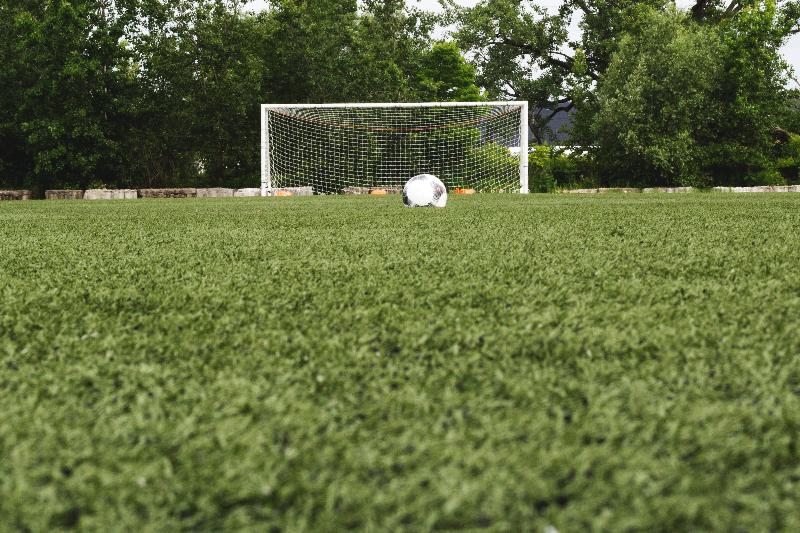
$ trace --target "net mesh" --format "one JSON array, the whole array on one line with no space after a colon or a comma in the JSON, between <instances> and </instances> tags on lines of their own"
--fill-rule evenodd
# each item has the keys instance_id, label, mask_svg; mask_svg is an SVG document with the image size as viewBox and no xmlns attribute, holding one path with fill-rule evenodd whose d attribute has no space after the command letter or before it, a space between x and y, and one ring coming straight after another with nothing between
<instances>
[{"instance_id":1,"label":"net mesh","mask_svg":"<svg viewBox=\"0 0 800 533\"><path fill-rule=\"evenodd\" d=\"M407 180L416 174L435 174L450 188L469 188L484 192L518 192L520 188L520 136L521 106L486 104L476 106L426 107L304 107L267 108L264 117L268 127L268 164L272 189L301 188L317 194L362 193L372 189L385 189L390 192L400 191Z\"/></svg>"}]
</instances>

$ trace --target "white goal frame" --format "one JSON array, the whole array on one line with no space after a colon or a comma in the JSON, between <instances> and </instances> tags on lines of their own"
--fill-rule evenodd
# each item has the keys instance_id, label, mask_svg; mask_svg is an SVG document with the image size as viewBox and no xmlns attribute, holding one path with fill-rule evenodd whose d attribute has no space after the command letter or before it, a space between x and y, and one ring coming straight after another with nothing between
<instances>
[{"instance_id":1,"label":"white goal frame","mask_svg":"<svg viewBox=\"0 0 800 533\"><path fill-rule=\"evenodd\" d=\"M273 195L269 127L269 111L273 109L332 108L417 108L458 107L512 107L520 109L520 115L519 138L520 142L519 183L519 192L526 195L529 191L528 178L528 101L493 101L491 102L430 102L408 103L345 103L323 104L262 104L260 116L261 120L261 196L269 196Z\"/></svg>"}]
</instances>

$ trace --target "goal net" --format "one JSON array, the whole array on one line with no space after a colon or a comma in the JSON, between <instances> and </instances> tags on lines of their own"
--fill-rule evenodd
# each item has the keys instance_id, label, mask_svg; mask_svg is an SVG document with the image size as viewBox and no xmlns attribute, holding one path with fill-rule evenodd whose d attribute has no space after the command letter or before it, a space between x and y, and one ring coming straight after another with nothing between
<instances>
[{"instance_id":1,"label":"goal net","mask_svg":"<svg viewBox=\"0 0 800 533\"><path fill-rule=\"evenodd\" d=\"M405 182L414 175L426 173L438 176L449 189L468 188L483 192L528 192L527 174L528 128L527 102L449 102L443 103L391 104L333 104L261 105L262 154L261 187L262 196L293 189L309 194L365 193L377 189L393 192L400 191Z\"/></svg>"}]
</instances>

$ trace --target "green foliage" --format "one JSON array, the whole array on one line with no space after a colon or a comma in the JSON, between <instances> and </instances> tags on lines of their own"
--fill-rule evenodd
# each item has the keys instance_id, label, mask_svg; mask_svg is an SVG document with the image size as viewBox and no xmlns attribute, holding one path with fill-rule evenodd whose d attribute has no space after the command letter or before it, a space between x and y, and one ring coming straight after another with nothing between
<instances>
[{"instance_id":1,"label":"green foliage","mask_svg":"<svg viewBox=\"0 0 800 533\"><path fill-rule=\"evenodd\" d=\"M598 145L594 150L600 174L607 183L669 185L752 184L755 179L774 181L776 176L770 158L772 148L771 131L780 113L783 64L778 53L779 38L775 33L773 12L747 8L737 17L720 26L698 25L680 12L665 13L646 12L639 31L623 38L597 91L598 112L593 116L591 131Z\"/></svg>"},{"instance_id":2,"label":"green foliage","mask_svg":"<svg viewBox=\"0 0 800 533\"><path fill-rule=\"evenodd\" d=\"M550 164L555 187L568 188L590 186L592 182L591 173L591 162L586 153L577 151L568 155L562 152L554 152Z\"/></svg>"},{"instance_id":3,"label":"green foliage","mask_svg":"<svg viewBox=\"0 0 800 533\"><path fill-rule=\"evenodd\" d=\"M788 142L776 145L776 157L777 161L776 166L777 170L785 181L792 183L800 182L800 135L796 134L791 134Z\"/></svg>"},{"instance_id":4,"label":"green foliage","mask_svg":"<svg viewBox=\"0 0 800 533\"><path fill-rule=\"evenodd\" d=\"M464 60L451 54L456 48L446 42L430 45L434 19L429 14L407 7L405 0L367 0L360 10L355 0L320 0L313 2L301 0L281 0L271 3L271 11L262 16L268 34L263 55L270 58L265 88L274 95L273 102L335 102L410 101L424 99L450 100L460 97L476 99L479 94L474 84L474 73Z\"/></svg>"},{"instance_id":5,"label":"green foliage","mask_svg":"<svg viewBox=\"0 0 800 533\"><path fill-rule=\"evenodd\" d=\"M592 125L592 132L597 141L595 155L600 171L608 182L622 185L648 183L659 185L685 184L700 172L703 144L702 136L708 126L698 119L708 108L722 69L723 44L712 29L688 23L680 12L666 15L654 12L648 14L640 34L624 37L598 90L598 110Z\"/></svg>"},{"instance_id":6,"label":"green foliage","mask_svg":"<svg viewBox=\"0 0 800 533\"><path fill-rule=\"evenodd\" d=\"M131 55L122 37L133 22L134 11L128 2L118 2L114 10L104 8L106 3L90 0L69 2L11 2L4 6L0 24L0 55L4 60L0 68L0 134L5 142L0 164L0 181L40 189L65 183L83 185L87 177L118 173L123 158L124 128L130 117L126 109L117 105L116 97L131 90L129 72L123 66L130 61Z\"/></svg>"},{"instance_id":7,"label":"green foliage","mask_svg":"<svg viewBox=\"0 0 800 533\"><path fill-rule=\"evenodd\" d=\"M418 73L419 94L424 101L479 101L484 99L476 83L476 69L465 60L455 42L436 42L431 49L422 56Z\"/></svg>"},{"instance_id":8,"label":"green foliage","mask_svg":"<svg viewBox=\"0 0 800 533\"><path fill-rule=\"evenodd\" d=\"M261 16L266 32L263 54L271 59L267 68L265 86L275 103L292 102L325 102L348 96L364 81L357 76L348 76L349 69L356 66L357 58L343 51L354 49L358 19L355 0L324 0L309 2L298 0L280 0L272 3L272 9ZM391 88L395 88L396 80L382 78Z\"/></svg>"},{"instance_id":9,"label":"green foliage","mask_svg":"<svg viewBox=\"0 0 800 533\"><path fill-rule=\"evenodd\" d=\"M139 66L138 81L141 89L133 105L137 119L130 133L132 139L129 163L126 167L130 181L149 186L207 184L237 186L252 182L258 165L259 111L254 99L261 91L265 61L261 56L264 36L257 18L240 16L221 3L210 2L193 5L177 2L164 7L166 11L150 13L147 30L134 38ZM160 18L165 17L172 23L164 24Z\"/></svg>"},{"instance_id":10,"label":"green foliage","mask_svg":"<svg viewBox=\"0 0 800 533\"><path fill-rule=\"evenodd\" d=\"M481 99L472 67L465 62L451 43L432 43L433 16L408 7L403 0L370 0L359 4L354 0L276 0L261 14L246 13L240 0L119 0L84 0L68 2L2 2L0 8L0 187L83 187L99 181L111 186L255 185L259 171L259 102L412 101L427 99Z\"/></svg>"},{"instance_id":11,"label":"green foliage","mask_svg":"<svg viewBox=\"0 0 800 533\"><path fill-rule=\"evenodd\" d=\"M528 170L529 188L531 192L539 193L550 192L555 188L555 185L551 168L551 159L552 151L550 147L542 145L537 145L533 147L528 156Z\"/></svg>"},{"instance_id":12,"label":"green foliage","mask_svg":"<svg viewBox=\"0 0 800 533\"><path fill-rule=\"evenodd\" d=\"M446 210L405 210L398 198L310 198L8 203L0 212L0 521L10 530L193 531L427 531L434 530L563 531L799 531L797 489L800 358L800 275L800 195L778 195L620 195L612 197L489 195L451 197Z\"/></svg>"},{"instance_id":13,"label":"green foliage","mask_svg":"<svg viewBox=\"0 0 800 533\"><path fill-rule=\"evenodd\" d=\"M450 16L459 24L455 39L476 63L479 83L492 98L507 97L529 101L531 105L531 127L538 142L543 142L548 134L553 133L550 124L554 110L572 110L577 103L579 111L590 106L595 85L605 71L621 37L638 22L638 12L647 7L662 9L668 4L662 0L625 0L618 3L601 0L563 1L557 13L549 13L540 2L529 0L483 0L469 8L451 8ZM581 36L579 42L568 42L568 29L571 21L581 16Z\"/></svg>"},{"instance_id":14,"label":"green foliage","mask_svg":"<svg viewBox=\"0 0 800 533\"><path fill-rule=\"evenodd\" d=\"M553 192L557 188L574 188L584 185L588 178L586 170L586 156L580 153L568 155L552 147L543 145L536 145L529 154L529 187L531 191L540 193Z\"/></svg>"},{"instance_id":15,"label":"green foliage","mask_svg":"<svg viewBox=\"0 0 800 533\"><path fill-rule=\"evenodd\" d=\"M785 115L779 120L779 126L789 131L800 134L800 89L786 90L783 95L786 101L785 110Z\"/></svg>"},{"instance_id":16,"label":"green foliage","mask_svg":"<svg viewBox=\"0 0 800 533\"><path fill-rule=\"evenodd\" d=\"M798 123L794 120L782 121L786 102L781 97L787 68L777 51L788 36L798 29L799 1L713 2L698 1L682 16L674 13L674 3L661 0L587 1L564 0L556 14L550 14L535 1L483 0L469 8L451 8L451 17L458 22L457 40L477 66L479 83L493 97L510 97L529 100L532 106L531 125L535 139L544 143L556 111L573 111L570 144L579 148L611 143L611 152L592 159L599 166L590 172L607 184L690 184L741 183L775 165L769 159L769 128ZM675 20L664 37L651 29L654 12ZM569 42L567 26L580 16L580 38ZM622 115L609 133L600 127L616 120L607 114ZM688 83L685 95L673 83ZM696 66L685 54L700 62ZM638 74L632 80L625 74Z\"/></svg>"},{"instance_id":17,"label":"green foliage","mask_svg":"<svg viewBox=\"0 0 800 533\"><path fill-rule=\"evenodd\" d=\"M778 50L785 37L785 29L773 0L764 0L743 8L739 14L718 27L725 45L724 68L715 99L718 105L712 109L715 129L707 133L707 144L714 145L705 164L717 183L732 184L753 175L775 176L772 155L773 129L785 112L786 100L783 95L786 66Z\"/></svg>"}]
</instances>

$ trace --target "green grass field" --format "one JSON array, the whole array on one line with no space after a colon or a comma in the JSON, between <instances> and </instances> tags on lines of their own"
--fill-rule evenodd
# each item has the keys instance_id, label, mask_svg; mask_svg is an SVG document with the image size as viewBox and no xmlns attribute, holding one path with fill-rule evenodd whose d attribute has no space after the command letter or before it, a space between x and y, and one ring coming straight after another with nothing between
<instances>
[{"instance_id":1,"label":"green grass field","mask_svg":"<svg viewBox=\"0 0 800 533\"><path fill-rule=\"evenodd\" d=\"M399 197L369 197L0 203L0 529L39 531L76 527L87 530L422 531L437 530L542 531L550 525L561 531L800 531L800 195L514 195L455 197L445 210L403 209Z\"/></svg>"}]
</instances>

